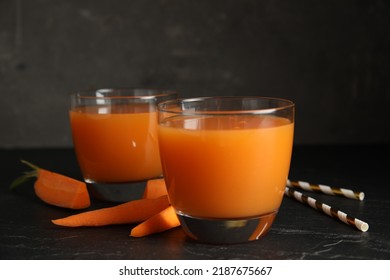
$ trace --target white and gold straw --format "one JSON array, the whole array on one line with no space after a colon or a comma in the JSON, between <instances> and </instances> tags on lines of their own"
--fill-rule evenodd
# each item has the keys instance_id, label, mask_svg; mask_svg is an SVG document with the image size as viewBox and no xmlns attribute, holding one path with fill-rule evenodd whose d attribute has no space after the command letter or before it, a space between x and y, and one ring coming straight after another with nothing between
<instances>
[{"instance_id":1,"label":"white and gold straw","mask_svg":"<svg viewBox=\"0 0 390 280\"><path fill-rule=\"evenodd\" d=\"M369 225L367 223L360 220L352 217L345 213L334 208L311 197L305 195L298 191L292 189L287 186L285 190L285 195L293 198L298 201L324 213L343 222L347 224L356 227L359 231L365 232L369 229Z\"/></svg>"},{"instance_id":2,"label":"white and gold straw","mask_svg":"<svg viewBox=\"0 0 390 280\"><path fill-rule=\"evenodd\" d=\"M359 200L363 200L365 196L364 192L359 192L348 189L342 188L331 187L326 185L320 184L313 184L303 181L292 181L288 179L287 182L287 187L293 187L308 191L319 192L330 195L343 196L347 198L349 198Z\"/></svg>"}]
</instances>

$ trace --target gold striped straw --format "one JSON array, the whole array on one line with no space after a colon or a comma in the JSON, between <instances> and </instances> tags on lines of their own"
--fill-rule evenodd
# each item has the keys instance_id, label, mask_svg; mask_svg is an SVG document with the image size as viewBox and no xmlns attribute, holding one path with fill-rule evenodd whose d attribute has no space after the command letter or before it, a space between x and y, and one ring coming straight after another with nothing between
<instances>
[{"instance_id":1,"label":"gold striped straw","mask_svg":"<svg viewBox=\"0 0 390 280\"><path fill-rule=\"evenodd\" d=\"M285 195L293 198L298 201L324 213L345 223L346 224L353 226L359 230L365 232L369 229L369 225L367 223L360 220L352 217L345 213L317 200L311 197L305 195L298 191L286 187L285 191Z\"/></svg>"},{"instance_id":2,"label":"gold striped straw","mask_svg":"<svg viewBox=\"0 0 390 280\"><path fill-rule=\"evenodd\" d=\"M347 198L359 200L363 200L365 196L364 192L359 192L348 189L342 188L331 187L326 185L320 184L313 184L303 181L292 181L288 179L287 182L287 187L293 187L308 191L319 192L330 195L342 196Z\"/></svg>"}]
</instances>

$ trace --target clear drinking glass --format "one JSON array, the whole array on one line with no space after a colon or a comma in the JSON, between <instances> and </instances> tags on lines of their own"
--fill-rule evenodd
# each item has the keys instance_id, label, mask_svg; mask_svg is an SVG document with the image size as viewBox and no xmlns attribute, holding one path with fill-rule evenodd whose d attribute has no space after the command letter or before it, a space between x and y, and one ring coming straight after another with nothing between
<instances>
[{"instance_id":1,"label":"clear drinking glass","mask_svg":"<svg viewBox=\"0 0 390 280\"><path fill-rule=\"evenodd\" d=\"M186 233L198 241L210 243L236 243L259 239L269 230L276 216L282 200L288 176L292 151L294 127L294 102L281 99L249 96L243 97L227 96L229 97L207 97L171 100L159 104L159 122L158 133L163 172L168 191L170 201L176 212Z\"/></svg>"},{"instance_id":2,"label":"clear drinking glass","mask_svg":"<svg viewBox=\"0 0 390 280\"><path fill-rule=\"evenodd\" d=\"M121 202L139 198L143 191L146 180L161 177L162 173L157 136L157 104L162 101L177 98L177 94L173 91L153 89L99 89L97 90L77 92L71 95L70 121L74 146L78 162L84 178L87 183L92 195L103 200Z\"/></svg>"}]
</instances>

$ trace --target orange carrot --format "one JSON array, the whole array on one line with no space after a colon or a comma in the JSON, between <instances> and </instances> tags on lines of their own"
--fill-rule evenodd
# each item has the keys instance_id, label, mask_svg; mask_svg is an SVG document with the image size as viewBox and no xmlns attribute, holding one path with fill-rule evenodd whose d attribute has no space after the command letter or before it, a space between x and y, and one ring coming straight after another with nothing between
<instances>
[{"instance_id":1,"label":"orange carrot","mask_svg":"<svg viewBox=\"0 0 390 280\"><path fill-rule=\"evenodd\" d=\"M147 182L143 196L143 198L156 198L163 195L167 195L167 191L164 179L150 179L152 180L148 180Z\"/></svg>"},{"instance_id":2,"label":"orange carrot","mask_svg":"<svg viewBox=\"0 0 390 280\"><path fill-rule=\"evenodd\" d=\"M11 184L11 188L13 188L30 178L36 177L37 179L34 184L34 190L36 195L43 201L51 205L73 209L82 209L90 206L90 197L85 183L63 175L40 168L26 161L22 160L23 163L31 167L33 170L25 173L24 175L18 178Z\"/></svg>"},{"instance_id":3,"label":"orange carrot","mask_svg":"<svg viewBox=\"0 0 390 280\"><path fill-rule=\"evenodd\" d=\"M52 220L53 223L57 225L70 227L93 226L102 226L118 224L128 224L141 222L158 213L169 206L168 197L166 196L162 196L155 199L142 199L134 200L110 207L88 211L58 219Z\"/></svg>"},{"instance_id":4,"label":"orange carrot","mask_svg":"<svg viewBox=\"0 0 390 280\"><path fill-rule=\"evenodd\" d=\"M40 199L49 204L61 207L75 209L81 209L86 208L90 206L90 199L88 191L85 183L53 172L48 171L44 169L40 169L38 174L38 178L34 185L34 189L36 194Z\"/></svg>"},{"instance_id":5,"label":"orange carrot","mask_svg":"<svg viewBox=\"0 0 390 280\"><path fill-rule=\"evenodd\" d=\"M129 236L136 237L141 237L152 234L168 230L172 228L180 226L180 222L178 219L174 209L172 206L169 206L160 212L141 223L132 229Z\"/></svg>"}]
</instances>

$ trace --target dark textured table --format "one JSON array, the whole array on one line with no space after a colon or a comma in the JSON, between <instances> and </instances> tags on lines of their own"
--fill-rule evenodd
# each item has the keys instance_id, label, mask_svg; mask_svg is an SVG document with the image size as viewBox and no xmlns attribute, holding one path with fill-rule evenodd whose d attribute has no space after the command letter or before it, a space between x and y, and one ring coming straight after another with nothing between
<instances>
[{"instance_id":1,"label":"dark textured table","mask_svg":"<svg viewBox=\"0 0 390 280\"><path fill-rule=\"evenodd\" d=\"M133 225L110 226L97 228L64 228L53 225L50 220L68 215L79 211L62 209L42 203L34 194L31 181L11 192L7 187L13 179L27 169L18 160L22 158L30 161L44 168L80 179L81 177L73 151L69 149L50 149L0 150L1 179L0 198L0 259L142 259L319 259L390 259L390 186L388 177L390 145L372 145L368 146L295 146L290 173L290 180L300 180L365 191L366 198L362 201L311 193L306 193L370 224L370 229L364 233L325 215L288 197L284 198L279 214L270 232L261 240L244 244L228 245L213 245L196 243L186 238L180 228L142 238L130 238L129 233ZM92 209L112 205L93 200Z\"/></svg>"}]
</instances>

